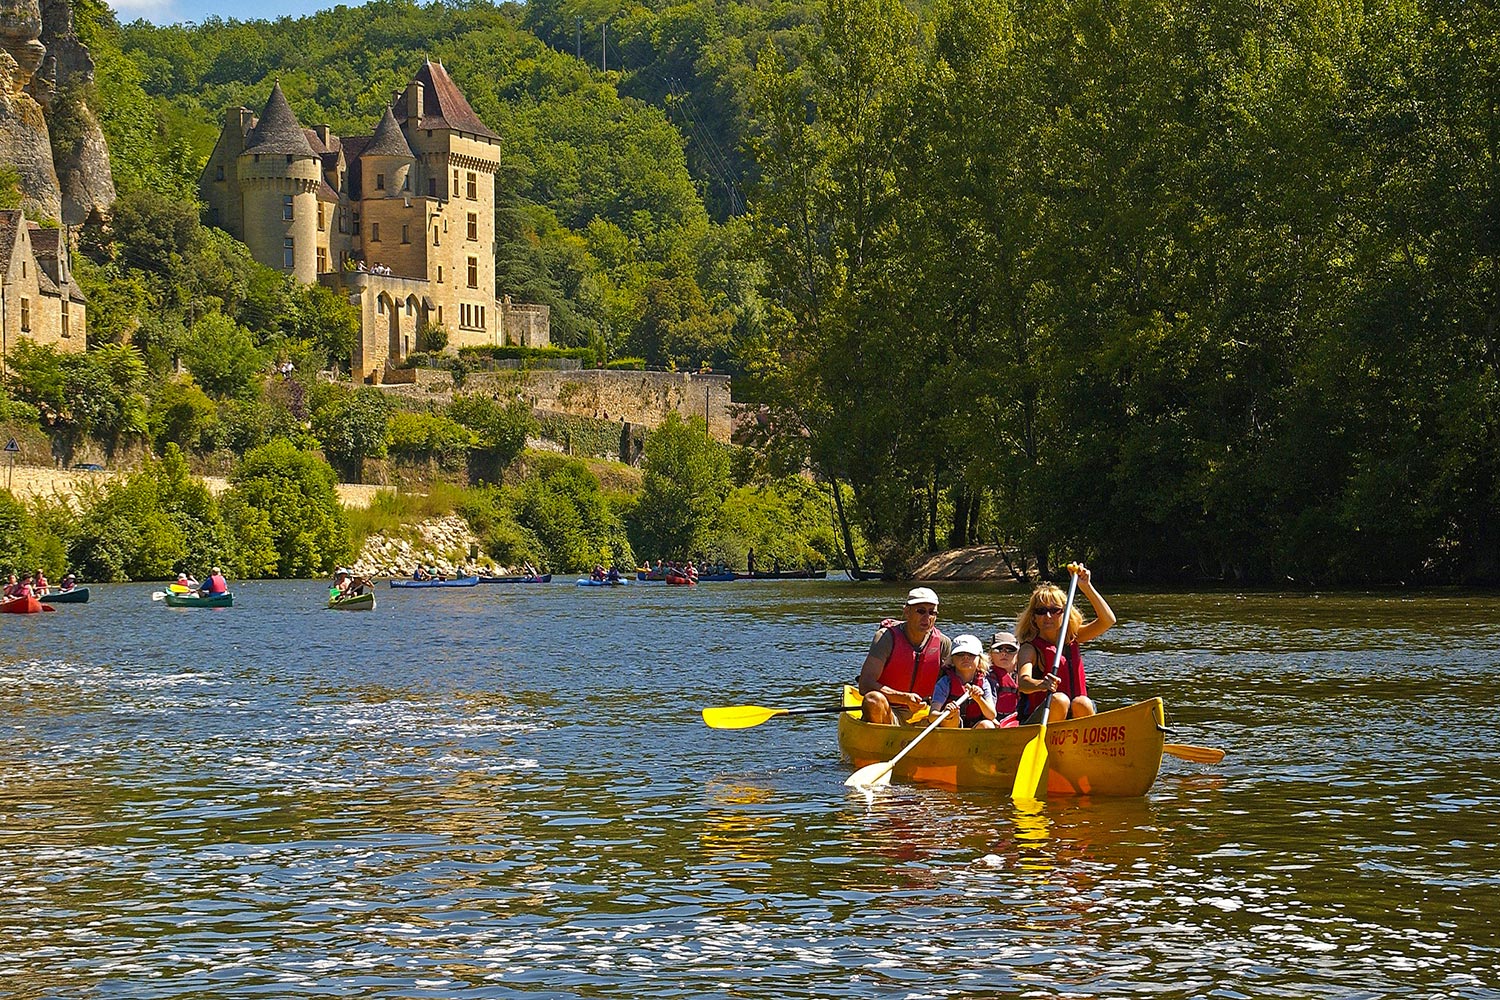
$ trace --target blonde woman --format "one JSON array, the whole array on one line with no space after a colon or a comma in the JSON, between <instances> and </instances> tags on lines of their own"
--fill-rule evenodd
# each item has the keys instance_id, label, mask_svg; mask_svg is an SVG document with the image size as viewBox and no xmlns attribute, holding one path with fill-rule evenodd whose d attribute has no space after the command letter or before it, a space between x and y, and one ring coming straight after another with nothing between
<instances>
[{"instance_id":1,"label":"blonde woman","mask_svg":"<svg viewBox=\"0 0 1500 1000\"><path fill-rule=\"evenodd\" d=\"M1086 679L1080 646L1105 633L1117 620L1112 610L1092 584L1090 570L1081 564L1077 567L1079 588L1092 604L1097 617L1086 624L1075 602L1064 631L1063 614L1066 604L1066 593L1054 584L1044 583L1036 587L1018 621L1016 633L1021 642L1017 660L1017 682L1021 705L1017 715L1028 724L1040 724L1044 707L1050 706L1048 724L1072 717L1094 716L1097 708L1087 694ZM1063 655L1056 674L1051 670L1060 640L1063 644Z\"/></svg>"}]
</instances>

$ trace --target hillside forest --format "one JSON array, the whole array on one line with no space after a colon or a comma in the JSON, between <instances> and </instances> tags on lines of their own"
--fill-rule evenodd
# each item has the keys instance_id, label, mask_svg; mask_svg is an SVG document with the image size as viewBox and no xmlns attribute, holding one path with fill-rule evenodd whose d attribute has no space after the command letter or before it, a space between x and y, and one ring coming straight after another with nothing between
<instances>
[{"instance_id":1,"label":"hillside forest","mask_svg":"<svg viewBox=\"0 0 1500 1000\"><path fill-rule=\"evenodd\" d=\"M1340 584L1500 582L1500 11L1459 0L1213 0L1183 7L1154 0L713 2L536 0L529 4L375 2L300 18L161 27L118 23L100 0L75 0L76 22L97 63L97 101L122 199L110 227L85 235L77 271L90 297L91 361L21 358L7 387L10 415L107 439L135 436L170 467L216 455L250 477L250 464L307 455L346 469L391 456L482 455L492 482L459 500L492 544L561 558L561 532L633 559L715 548L730 559L772 522L787 556L900 576L927 551L997 543L1043 572L1065 556L1138 581ZM195 184L227 106L260 107L277 79L303 123L366 131L423 58L440 59L503 142L496 208L498 291L551 307L553 342L651 366L727 370L748 413L746 439L720 453L674 423L648 451L641 489L615 495L580 465L521 456L527 415L455 401L452 412L386 413L373 390L266 380L269 359L287 356L309 373L346 357L351 321L339 304L255 265L240 244L199 223ZM47 401L47 386L111 383L121 399L89 411ZM222 511L227 537L245 538L247 570L273 571L243 512ZM66 519L56 512L29 511L38 526Z\"/></svg>"}]
</instances>

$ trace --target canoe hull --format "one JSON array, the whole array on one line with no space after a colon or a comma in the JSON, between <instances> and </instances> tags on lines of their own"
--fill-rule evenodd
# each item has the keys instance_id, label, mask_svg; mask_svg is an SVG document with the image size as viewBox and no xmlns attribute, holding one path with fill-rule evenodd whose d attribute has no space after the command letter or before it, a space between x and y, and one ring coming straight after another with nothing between
<instances>
[{"instance_id":1,"label":"canoe hull","mask_svg":"<svg viewBox=\"0 0 1500 1000\"><path fill-rule=\"evenodd\" d=\"M478 585L480 579L478 575L450 580L427 580L423 581L409 580L389 580L389 586L394 589L418 589L464 587L473 587Z\"/></svg>"},{"instance_id":2,"label":"canoe hull","mask_svg":"<svg viewBox=\"0 0 1500 1000\"><path fill-rule=\"evenodd\" d=\"M195 608L224 608L231 607L233 602L232 594L228 593L214 596L205 596L194 594L181 594L169 593L162 599L170 607Z\"/></svg>"},{"instance_id":3,"label":"canoe hull","mask_svg":"<svg viewBox=\"0 0 1500 1000\"><path fill-rule=\"evenodd\" d=\"M580 586L589 587L623 586L632 581L623 577L617 580L602 580L585 579L581 578L576 581L576 585Z\"/></svg>"},{"instance_id":4,"label":"canoe hull","mask_svg":"<svg viewBox=\"0 0 1500 1000\"><path fill-rule=\"evenodd\" d=\"M772 579L827 579L827 570L784 570L782 571L760 571L738 575L739 579L767 580Z\"/></svg>"},{"instance_id":5,"label":"canoe hull","mask_svg":"<svg viewBox=\"0 0 1500 1000\"><path fill-rule=\"evenodd\" d=\"M88 603L89 591L87 587L76 587L72 590L51 592L45 595L46 602L51 604L74 603Z\"/></svg>"},{"instance_id":6,"label":"canoe hull","mask_svg":"<svg viewBox=\"0 0 1500 1000\"><path fill-rule=\"evenodd\" d=\"M1048 725L1046 793L1050 796L1089 795L1120 797L1142 796L1149 791L1159 774L1164 742L1162 701L1158 698L1083 718ZM1040 729L1036 725L993 730L937 729L896 765L894 778L946 786L1011 790L1023 750ZM877 726L863 722L858 711L840 715L838 729L840 748L856 768L891 759L922 731L923 726ZM846 704L859 704L859 695L853 688L846 688Z\"/></svg>"},{"instance_id":7,"label":"canoe hull","mask_svg":"<svg viewBox=\"0 0 1500 1000\"><path fill-rule=\"evenodd\" d=\"M376 599L374 593L367 593L359 596L340 598L329 598L327 605L329 609L338 610L374 610L376 606Z\"/></svg>"},{"instance_id":8,"label":"canoe hull","mask_svg":"<svg viewBox=\"0 0 1500 1000\"><path fill-rule=\"evenodd\" d=\"M39 613L45 610L51 610L35 597L21 597L8 599L0 603L0 612L12 614L28 614Z\"/></svg>"},{"instance_id":9,"label":"canoe hull","mask_svg":"<svg viewBox=\"0 0 1500 1000\"><path fill-rule=\"evenodd\" d=\"M552 581L552 574L544 574L537 576L531 576L479 577L479 582L485 584L501 584L548 583Z\"/></svg>"}]
</instances>

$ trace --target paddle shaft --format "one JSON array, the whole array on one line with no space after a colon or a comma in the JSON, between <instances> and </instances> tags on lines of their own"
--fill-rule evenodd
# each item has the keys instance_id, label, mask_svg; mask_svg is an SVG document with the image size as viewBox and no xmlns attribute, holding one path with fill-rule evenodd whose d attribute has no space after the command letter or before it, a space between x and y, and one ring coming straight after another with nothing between
<instances>
[{"instance_id":1,"label":"paddle shaft","mask_svg":"<svg viewBox=\"0 0 1500 1000\"><path fill-rule=\"evenodd\" d=\"M888 762L892 771L896 764L942 723L947 716L958 709L970 696L966 690L960 697L951 703L914 739Z\"/></svg>"}]
</instances>

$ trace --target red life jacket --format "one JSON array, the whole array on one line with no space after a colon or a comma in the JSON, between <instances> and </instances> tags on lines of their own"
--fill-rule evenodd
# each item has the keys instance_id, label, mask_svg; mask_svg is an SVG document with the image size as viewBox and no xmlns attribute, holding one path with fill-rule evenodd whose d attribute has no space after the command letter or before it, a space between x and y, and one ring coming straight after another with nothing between
<instances>
[{"instance_id":1,"label":"red life jacket","mask_svg":"<svg viewBox=\"0 0 1500 1000\"><path fill-rule=\"evenodd\" d=\"M942 642L945 637L935 626L920 650L911 643L905 632L904 623L887 619L882 625L893 637L893 649L878 679L879 684L900 691L909 691L924 699L930 698L942 668Z\"/></svg>"},{"instance_id":2,"label":"red life jacket","mask_svg":"<svg viewBox=\"0 0 1500 1000\"><path fill-rule=\"evenodd\" d=\"M994 670L992 666L988 671L994 679L999 693L995 701L997 720L1004 720L1006 716L1018 713L1020 696L1015 675L1007 671Z\"/></svg>"},{"instance_id":3,"label":"red life jacket","mask_svg":"<svg viewBox=\"0 0 1500 1000\"><path fill-rule=\"evenodd\" d=\"M1015 689L1013 680L1009 687L1008 695L1003 681L995 671L985 668L977 672L975 681L995 703L997 723L1015 711ZM974 700L970 698L959 709L962 727L971 728L986 718L982 710ZM951 664L942 668L940 676L948 678L950 703L963 690L964 684ZM1007 695L1009 703L1007 708Z\"/></svg>"},{"instance_id":4,"label":"red life jacket","mask_svg":"<svg viewBox=\"0 0 1500 1000\"><path fill-rule=\"evenodd\" d=\"M1071 698L1086 696L1086 676L1079 645L1075 640L1065 645L1059 671L1059 691ZM1037 665L1041 671L1033 670L1034 677L1042 678L1051 672L1052 664L1056 654L1056 644L1038 636L1028 641L1037 653ZM1019 695L1021 706L1018 716L1021 721L1043 703L1045 695L1041 692L1028 695Z\"/></svg>"},{"instance_id":5,"label":"red life jacket","mask_svg":"<svg viewBox=\"0 0 1500 1000\"><path fill-rule=\"evenodd\" d=\"M210 576L205 584L205 588L210 596L228 593L227 582L223 576L215 574Z\"/></svg>"}]
</instances>

